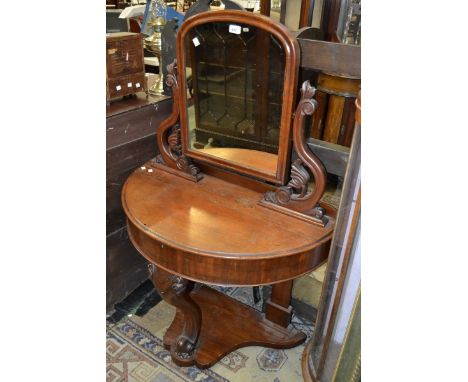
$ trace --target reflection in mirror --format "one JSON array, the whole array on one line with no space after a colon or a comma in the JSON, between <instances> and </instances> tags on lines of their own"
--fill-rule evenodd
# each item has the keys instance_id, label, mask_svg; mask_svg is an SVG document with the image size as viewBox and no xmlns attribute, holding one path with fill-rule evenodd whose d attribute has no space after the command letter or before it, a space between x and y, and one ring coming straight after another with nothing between
<instances>
[{"instance_id":1,"label":"reflection in mirror","mask_svg":"<svg viewBox=\"0 0 468 382\"><path fill-rule=\"evenodd\" d=\"M279 138L280 134L285 58L284 48L278 40L268 32L248 24L221 22L213 22L199 25L189 31L185 39L186 77L188 86L187 103L187 113L189 149L274 176L277 172Z\"/></svg>"}]
</instances>

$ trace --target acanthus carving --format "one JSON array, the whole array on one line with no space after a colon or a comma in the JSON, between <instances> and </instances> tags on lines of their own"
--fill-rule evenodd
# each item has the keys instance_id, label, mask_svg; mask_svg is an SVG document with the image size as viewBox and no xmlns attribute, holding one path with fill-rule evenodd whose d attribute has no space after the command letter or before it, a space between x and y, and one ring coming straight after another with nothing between
<instances>
[{"instance_id":1,"label":"acanthus carving","mask_svg":"<svg viewBox=\"0 0 468 382\"><path fill-rule=\"evenodd\" d=\"M181 132L179 122L179 87L177 77L177 63L175 59L173 63L167 66L168 73L166 76L166 84L172 89L173 97L173 110L170 116L160 124L157 134L157 142L160 153L157 158L157 162L191 175L198 181L201 177L200 170L193 164L191 160L182 153Z\"/></svg>"},{"instance_id":2,"label":"acanthus carving","mask_svg":"<svg viewBox=\"0 0 468 382\"><path fill-rule=\"evenodd\" d=\"M319 205L319 201L325 191L326 179L326 171L322 163L309 149L304 134L304 120L306 115L312 115L317 107L317 101L312 98L315 94L315 88L311 86L309 81L305 81L302 86L301 91L301 99L296 110L293 129L293 136L294 148L298 157L291 165L291 178L287 185L280 187L275 191L268 191L263 198L266 202L271 203L299 212L303 213L324 223L325 215L325 210ZM310 175L307 169L309 169L314 178L315 185L312 191L308 191L308 183L310 179Z\"/></svg>"},{"instance_id":3,"label":"acanthus carving","mask_svg":"<svg viewBox=\"0 0 468 382\"><path fill-rule=\"evenodd\" d=\"M186 280L179 276L173 275L172 274L169 278L172 284L171 283L171 288L179 295L184 292L186 288L188 283L187 280Z\"/></svg>"}]
</instances>

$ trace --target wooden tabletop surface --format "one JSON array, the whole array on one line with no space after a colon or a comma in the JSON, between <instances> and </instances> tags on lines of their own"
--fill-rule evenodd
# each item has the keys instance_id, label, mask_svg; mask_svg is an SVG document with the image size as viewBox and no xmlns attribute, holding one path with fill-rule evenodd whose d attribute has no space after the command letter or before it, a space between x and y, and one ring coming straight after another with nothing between
<instances>
[{"instance_id":1,"label":"wooden tabletop surface","mask_svg":"<svg viewBox=\"0 0 468 382\"><path fill-rule=\"evenodd\" d=\"M307 251L330 239L334 225L329 224L324 228L277 212L258 205L264 194L206 175L203 179L196 183L155 168L149 162L142 168L138 168L128 179L122 191L122 201L127 216L136 227L159 242L182 251L204 255L239 258L267 258Z\"/></svg>"}]
</instances>

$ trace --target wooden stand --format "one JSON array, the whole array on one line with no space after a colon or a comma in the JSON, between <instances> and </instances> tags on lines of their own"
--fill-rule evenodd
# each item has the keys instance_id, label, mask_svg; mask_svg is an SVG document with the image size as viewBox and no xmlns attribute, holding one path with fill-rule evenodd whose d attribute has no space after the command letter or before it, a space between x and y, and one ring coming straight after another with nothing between
<instances>
[{"instance_id":1,"label":"wooden stand","mask_svg":"<svg viewBox=\"0 0 468 382\"><path fill-rule=\"evenodd\" d=\"M123 189L122 204L128 217L129 237L136 248L150 263L151 279L164 300L177 308L177 314L164 339L165 346L170 350L173 361L181 365L196 365L202 368L211 366L228 353L243 346L256 345L280 348L290 348L303 342L307 336L288 327L291 316L290 299L293 279L313 270L326 260L334 224L321 227L274 211L257 204L263 193L230 183L206 174L199 182L194 182L154 167L150 161L130 175ZM265 315L207 287L197 286L195 282L223 285L246 286L273 284L272 296L268 302Z\"/></svg>"},{"instance_id":2,"label":"wooden stand","mask_svg":"<svg viewBox=\"0 0 468 382\"><path fill-rule=\"evenodd\" d=\"M164 300L177 308L177 313L171 325L164 336L164 347L170 351L174 362L181 366L188 366L196 364L200 368L210 367L227 354L243 346L265 346L275 348L290 348L298 345L305 341L307 335L292 328L288 329L273 322L277 319L273 313L273 320L266 318L259 312L211 288L204 286L194 289L194 283L161 270L151 267L153 282ZM288 306L286 310L290 312L289 302L291 293L287 299ZM289 320L283 320L286 325Z\"/></svg>"},{"instance_id":3,"label":"wooden stand","mask_svg":"<svg viewBox=\"0 0 468 382\"><path fill-rule=\"evenodd\" d=\"M231 11L218 11L195 16L186 21L178 32L178 61L182 66L178 74L175 62L168 66L167 84L173 91L173 112L158 126L157 143L160 155L135 171L128 179L122 192L122 204L128 219L129 236L137 250L149 261L152 281L164 300L177 308L176 316L164 338L164 343L175 363L183 366L194 365L203 368L211 366L228 353L243 346L258 345L279 348L290 348L303 342L307 336L289 327L291 316L290 300L293 280L312 271L326 260L334 227L334 217L319 203L326 185L326 172L320 160L309 150L304 137L304 118L315 111L314 90L307 81L303 83L301 100L295 114L292 141L298 157L291 165L290 180L286 179L290 155L290 118L293 106L298 65L298 45L286 29L267 18L253 15L247 20L242 13ZM284 90L276 174L254 170L240 160L236 165L224 158L208 159L208 155L188 149L187 94L184 48L184 35L201 23L220 22L245 23L273 35L285 48ZM268 302L265 315L205 286L196 286L195 282L231 286L253 286L273 284L272 296ZM201 174L198 161L207 166L218 166L220 171ZM315 179L314 191L308 191L309 171ZM267 186L260 178L282 186L276 188ZM266 91L261 102L267 102Z\"/></svg>"}]
</instances>

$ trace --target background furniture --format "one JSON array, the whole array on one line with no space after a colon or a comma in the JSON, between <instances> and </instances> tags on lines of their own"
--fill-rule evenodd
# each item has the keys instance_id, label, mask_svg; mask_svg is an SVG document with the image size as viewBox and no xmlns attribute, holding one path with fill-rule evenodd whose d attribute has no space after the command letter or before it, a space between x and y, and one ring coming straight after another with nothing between
<instances>
[{"instance_id":1,"label":"background furniture","mask_svg":"<svg viewBox=\"0 0 468 382\"><path fill-rule=\"evenodd\" d=\"M125 32L111 33L106 35L106 71L107 99L111 100L146 90L146 85L143 54L143 39L141 34Z\"/></svg>"},{"instance_id":2,"label":"background furniture","mask_svg":"<svg viewBox=\"0 0 468 382\"><path fill-rule=\"evenodd\" d=\"M337 73L345 77L360 78L361 72L361 66L360 47L355 45L343 44L321 41L308 38L311 32L299 34L298 40L301 47L300 81L308 80L317 86L319 73ZM307 141L312 150L320 159L326 168L330 183L335 182L337 190L343 186L342 181L345 175L349 156L349 148L339 144L327 142L320 139L310 137L311 124L321 109L321 101L317 99L319 108L309 120L307 133L309 137ZM323 266L311 274L296 280L293 292L293 305L298 312L314 321L317 314L319 295L316 291L322 288L325 270ZM317 90L316 97L321 93ZM313 28L304 30L308 32ZM322 121L327 121L325 116ZM306 293L307 289L311 292Z\"/></svg>"},{"instance_id":3,"label":"background furniture","mask_svg":"<svg viewBox=\"0 0 468 382\"><path fill-rule=\"evenodd\" d=\"M145 272L145 265L137 255L135 250L126 237L126 230L110 237L111 233L118 232L125 224L123 214L121 209L119 191L124 180L131 170L143 164L147 159L151 158L150 153L155 157L159 150L154 145L155 132L159 129L159 124L151 122L151 129L143 131L140 135L129 137L124 133L126 122L122 119L122 137L127 138L127 143L118 142L107 148L114 150L116 155L108 156L108 171L113 171L113 177L118 174L118 167L123 164L116 164L115 169L110 160L123 161L127 152L121 144L126 145L137 137L140 139L151 131L152 137L146 138L147 151L145 158L138 159L138 154L135 148L130 151L134 158L130 167L124 167L117 186L112 186L112 180L108 179L108 200L116 205L108 207L108 238L108 279L107 304L108 310L142 282L147 276ZM314 42L307 38L302 33L298 39L302 53L300 63L300 81L309 80L313 83L317 81L317 72L340 72L347 75L360 76L360 48L352 45L336 44L318 41ZM151 118L165 119L170 112L170 107L153 108L148 105L156 98L149 97L149 104L139 104L134 100L123 100L110 105L111 114L108 107L108 118L129 112L132 117L129 123L137 123L134 129L148 129ZM340 145L328 143L319 139L309 138L307 142L310 148L319 158L324 165L328 174L344 177L350 149ZM291 304L297 312L313 320L316 315L316 298L311 299L301 291L320 288L322 277L316 277L309 275L297 280L299 284L293 291L293 299ZM109 226L114 218L113 211L117 207L120 212L119 223L113 228ZM268 299L270 292L270 288L263 288L268 293L264 297ZM107 134L117 134L115 130L108 130ZM137 269L135 276L133 281L132 269ZM110 190L114 193L114 197L109 197ZM146 99L140 94L137 99ZM127 259L119 262L118 258ZM146 113L139 116L138 112ZM340 61L334 58L340 56Z\"/></svg>"},{"instance_id":4,"label":"background furniture","mask_svg":"<svg viewBox=\"0 0 468 382\"><path fill-rule=\"evenodd\" d=\"M361 167L360 156L361 152L360 139L360 100L359 98L356 119L357 121L343 193L337 220L337 229L332 242L321 301L313 337L305 349L302 361L303 374L305 381L345 381L356 382L360 381L360 283L361 279L360 260L361 243L360 236L360 223Z\"/></svg>"},{"instance_id":5,"label":"background furniture","mask_svg":"<svg viewBox=\"0 0 468 382\"><path fill-rule=\"evenodd\" d=\"M319 106L317 111L311 119L310 128L310 137L339 145L350 147L354 129L355 121L355 103L358 92L360 88L360 78L352 78L325 73L319 73L317 80L317 90L316 97Z\"/></svg>"},{"instance_id":6,"label":"background furniture","mask_svg":"<svg viewBox=\"0 0 468 382\"><path fill-rule=\"evenodd\" d=\"M155 140L155 127L168 116L171 110L172 101L166 97L148 97L143 93L139 93L134 97L125 99L108 105L106 112L106 237L106 267L107 271L106 284L106 309L109 313L113 308L114 304L120 301L147 279L146 261L139 255L128 239L125 218L121 203L121 192L124 181L133 170L149 159L156 155Z\"/></svg>"}]
</instances>

